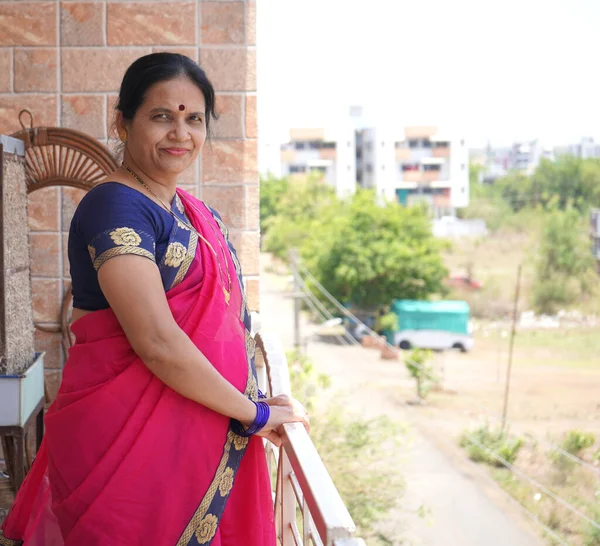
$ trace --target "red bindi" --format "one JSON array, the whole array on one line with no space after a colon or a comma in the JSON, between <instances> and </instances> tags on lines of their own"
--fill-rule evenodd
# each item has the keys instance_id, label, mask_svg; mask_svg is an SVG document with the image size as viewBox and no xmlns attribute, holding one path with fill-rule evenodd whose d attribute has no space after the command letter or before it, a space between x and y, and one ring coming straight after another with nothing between
<instances>
[{"instance_id":1,"label":"red bindi","mask_svg":"<svg viewBox=\"0 0 600 546\"><path fill-rule=\"evenodd\" d=\"M186 110L185 109L185 105L181 104L179 106L179 110L182 111Z\"/></svg>"}]
</instances>

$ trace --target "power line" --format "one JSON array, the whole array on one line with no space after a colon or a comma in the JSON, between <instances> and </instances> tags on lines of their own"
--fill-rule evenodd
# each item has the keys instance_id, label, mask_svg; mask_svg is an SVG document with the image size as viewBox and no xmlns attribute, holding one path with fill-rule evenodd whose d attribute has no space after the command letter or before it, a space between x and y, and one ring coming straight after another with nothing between
<instances>
[{"instance_id":1,"label":"power line","mask_svg":"<svg viewBox=\"0 0 600 546\"><path fill-rule=\"evenodd\" d=\"M322 304L316 296L310 289L307 285L305 281L299 276L298 280L300 285L299 288L307 297L311 299L313 304L321 310L321 317L327 317L327 321L328 320L336 319L331 312ZM348 339L353 345L359 345L359 342L357 341L345 330L343 337Z\"/></svg>"},{"instance_id":2,"label":"power line","mask_svg":"<svg viewBox=\"0 0 600 546\"><path fill-rule=\"evenodd\" d=\"M511 433L510 434L518 439L527 440L532 440L549 446L552 450L560 453L574 462L586 468L596 474L600 476L600 469L594 466L588 462L570 453L556 444L527 432L524 432L519 434ZM502 421L501 417L488 410L487 409L485 415L497 421ZM506 422L512 427L516 425L506 417Z\"/></svg>"},{"instance_id":3,"label":"power line","mask_svg":"<svg viewBox=\"0 0 600 546\"><path fill-rule=\"evenodd\" d=\"M466 436L469 440L489 454L502 464L512 472L523 477L537 488L561 504L600 531L600 524L590 518L583 512L553 492L536 480L523 471L514 466L499 455L478 441L471 435L467 433Z\"/></svg>"},{"instance_id":4,"label":"power line","mask_svg":"<svg viewBox=\"0 0 600 546\"><path fill-rule=\"evenodd\" d=\"M541 528L546 533L563 546L570 546L570 544L565 541L562 536L558 535L556 532L541 521L538 516L531 511L521 502L511 494L504 489L494 480L489 476L491 482L497 488L505 493L508 493L508 497L511 501L516 506L528 517ZM439 434L438 439L442 441L447 445L451 445L449 441L443 437L444 436Z\"/></svg>"},{"instance_id":5,"label":"power line","mask_svg":"<svg viewBox=\"0 0 600 546\"><path fill-rule=\"evenodd\" d=\"M305 296L305 300L306 302L316 315L325 321L327 320L325 315L322 314L311 300L308 294L300 287L299 287ZM343 337L339 335L334 335L338 340L347 346L350 346L350 343Z\"/></svg>"}]
</instances>

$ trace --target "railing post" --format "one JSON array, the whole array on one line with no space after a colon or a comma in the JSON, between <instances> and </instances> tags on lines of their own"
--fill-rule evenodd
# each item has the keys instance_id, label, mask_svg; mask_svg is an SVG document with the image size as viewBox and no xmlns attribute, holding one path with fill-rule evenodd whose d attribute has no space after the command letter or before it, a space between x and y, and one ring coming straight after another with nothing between
<instances>
[{"instance_id":1,"label":"railing post","mask_svg":"<svg viewBox=\"0 0 600 546\"><path fill-rule=\"evenodd\" d=\"M282 546L290 546L295 543L293 536L291 524L296 522L296 501L295 496L290 478L292 471L291 463L284 449L280 449L281 480L282 522L281 528Z\"/></svg>"}]
</instances>

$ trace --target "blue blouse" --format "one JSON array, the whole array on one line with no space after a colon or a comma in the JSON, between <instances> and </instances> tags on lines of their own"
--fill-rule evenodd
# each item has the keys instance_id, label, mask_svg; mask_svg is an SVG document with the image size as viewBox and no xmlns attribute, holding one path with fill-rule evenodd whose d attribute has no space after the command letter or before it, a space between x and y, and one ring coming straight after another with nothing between
<instances>
[{"instance_id":1,"label":"blue blouse","mask_svg":"<svg viewBox=\"0 0 600 546\"><path fill-rule=\"evenodd\" d=\"M115 182L109 182L98 185L84 196L75 213L70 226L68 249L73 295L73 307L90 311L106 309L109 305L100 288L97 271L110 258L125 254L132 254L148 258L158 265L165 291L171 289L183 280L193 260L198 242L197 234L187 227L188 220L182 203L177 194L172 204L172 211L181 222L144 194L123 184Z\"/></svg>"}]
</instances>

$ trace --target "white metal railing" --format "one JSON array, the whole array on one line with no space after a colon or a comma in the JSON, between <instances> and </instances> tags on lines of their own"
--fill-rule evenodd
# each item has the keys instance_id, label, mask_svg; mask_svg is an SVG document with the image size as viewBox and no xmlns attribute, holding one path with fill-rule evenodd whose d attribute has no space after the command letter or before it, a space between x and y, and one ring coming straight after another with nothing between
<instances>
[{"instance_id":1,"label":"white metal railing","mask_svg":"<svg viewBox=\"0 0 600 546\"><path fill-rule=\"evenodd\" d=\"M365 546L364 540L354 537L355 525L326 468L303 425L296 423L283 426L283 447L277 448L269 442L264 442L270 469L277 468L274 492L274 508L278 539L280 546ZM255 337L257 341L257 353L256 362L261 390L271 396L282 394L292 395L287 362L284 349L278 338L262 332Z\"/></svg>"}]
</instances>

